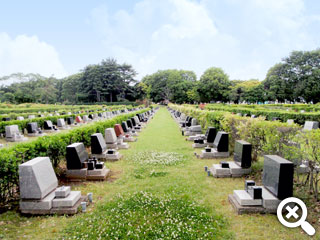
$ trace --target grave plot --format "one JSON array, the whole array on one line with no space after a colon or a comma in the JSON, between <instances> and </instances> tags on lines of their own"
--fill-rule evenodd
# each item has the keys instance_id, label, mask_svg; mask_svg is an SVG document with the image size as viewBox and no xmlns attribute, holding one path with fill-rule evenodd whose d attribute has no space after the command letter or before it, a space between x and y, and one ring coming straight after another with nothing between
<instances>
[{"instance_id":1,"label":"grave plot","mask_svg":"<svg viewBox=\"0 0 320 240\"><path fill-rule=\"evenodd\" d=\"M71 188L66 186L58 187L58 181L50 161L49 157L39 157L20 165L19 168L20 195L21 199L20 204L20 211L25 214L33 214L37 215L50 214L74 214L78 212L78 208L82 202L86 202L87 200L86 196L81 196L81 191L71 191Z\"/></svg>"},{"instance_id":2,"label":"grave plot","mask_svg":"<svg viewBox=\"0 0 320 240\"><path fill-rule=\"evenodd\" d=\"M117 148L117 144L116 146L117 140L114 131L112 128L108 128L107 130L106 128L106 137L109 141L113 140L115 141L111 144L106 143L101 133L98 133L91 135L91 153L92 157L94 157L98 159L102 159L107 160L116 161L122 158L122 155L116 150Z\"/></svg>"}]
</instances>

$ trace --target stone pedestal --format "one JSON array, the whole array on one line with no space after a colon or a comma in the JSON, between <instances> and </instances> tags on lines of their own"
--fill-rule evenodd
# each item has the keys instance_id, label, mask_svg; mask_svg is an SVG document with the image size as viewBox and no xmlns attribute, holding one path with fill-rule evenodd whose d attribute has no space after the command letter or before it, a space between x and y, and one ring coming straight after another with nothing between
<instances>
[{"instance_id":1,"label":"stone pedestal","mask_svg":"<svg viewBox=\"0 0 320 240\"><path fill-rule=\"evenodd\" d=\"M87 175L87 168L82 168L84 169L74 169L66 170L66 177L70 179L71 180L85 180Z\"/></svg>"},{"instance_id":2,"label":"stone pedestal","mask_svg":"<svg viewBox=\"0 0 320 240\"><path fill-rule=\"evenodd\" d=\"M105 151L104 153L100 154L92 154L92 157L96 157L98 159L103 159L112 161L116 161L121 159L122 157L122 155L118 152L112 153L114 154L110 154L106 153L109 151Z\"/></svg>"},{"instance_id":3,"label":"stone pedestal","mask_svg":"<svg viewBox=\"0 0 320 240\"><path fill-rule=\"evenodd\" d=\"M229 152L218 152L217 150L213 149L211 149L211 152L207 152L204 150L201 151L200 157L201 159L205 159L222 158L228 158L230 156Z\"/></svg>"},{"instance_id":4,"label":"stone pedestal","mask_svg":"<svg viewBox=\"0 0 320 240\"><path fill-rule=\"evenodd\" d=\"M118 147L117 142L113 143L106 143L107 148L110 149L118 149Z\"/></svg>"}]
</instances>

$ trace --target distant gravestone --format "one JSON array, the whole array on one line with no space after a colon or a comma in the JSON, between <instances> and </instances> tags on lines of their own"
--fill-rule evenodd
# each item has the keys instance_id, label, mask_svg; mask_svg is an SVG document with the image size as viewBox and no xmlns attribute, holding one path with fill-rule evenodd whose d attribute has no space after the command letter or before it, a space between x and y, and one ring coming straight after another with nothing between
<instances>
[{"instance_id":1,"label":"distant gravestone","mask_svg":"<svg viewBox=\"0 0 320 240\"><path fill-rule=\"evenodd\" d=\"M67 169L79 169L83 168L83 163L88 160L89 157L87 152L85 148L83 143L74 143L68 146L67 145L66 151Z\"/></svg>"},{"instance_id":2,"label":"distant gravestone","mask_svg":"<svg viewBox=\"0 0 320 240\"><path fill-rule=\"evenodd\" d=\"M303 130L309 130L318 129L319 127L319 122L315 121L306 121L304 125L304 126Z\"/></svg>"},{"instance_id":3,"label":"distant gravestone","mask_svg":"<svg viewBox=\"0 0 320 240\"><path fill-rule=\"evenodd\" d=\"M208 128L205 134L205 138L208 144L209 143L213 143L215 139L217 133L216 128L212 127L208 127Z\"/></svg>"},{"instance_id":4,"label":"distant gravestone","mask_svg":"<svg viewBox=\"0 0 320 240\"><path fill-rule=\"evenodd\" d=\"M107 147L104 139L102 134L100 133L96 133L92 135L91 136L91 153L94 154L100 154L106 151Z\"/></svg>"},{"instance_id":5,"label":"distant gravestone","mask_svg":"<svg viewBox=\"0 0 320 240\"><path fill-rule=\"evenodd\" d=\"M9 125L11 126L6 126L5 128L6 138L11 138L15 137L15 136L20 134L19 130L18 125Z\"/></svg>"},{"instance_id":6,"label":"distant gravestone","mask_svg":"<svg viewBox=\"0 0 320 240\"><path fill-rule=\"evenodd\" d=\"M38 129L38 127L37 122L31 122L33 123L28 123L27 126L27 130L29 134L36 133L37 133Z\"/></svg>"},{"instance_id":7,"label":"distant gravestone","mask_svg":"<svg viewBox=\"0 0 320 240\"><path fill-rule=\"evenodd\" d=\"M234 154L234 160L240 167L245 168L250 168L251 166L252 158L251 154L252 152L252 145L249 143L245 141L241 140L237 140L235 143Z\"/></svg>"},{"instance_id":8,"label":"distant gravestone","mask_svg":"<svg viewBox=\"0 0 320 240\"><path fill-rule=\"evenodd\" d=\"M53 127L52 121L48 120L44 122L44 130L54 130Z\"/></svg>"},{"instance_id":9,"label":"distant gravestone","mask_svg":"<svg viewBox=\"0 0 320 240\"><path fill-rule=\"evenodd\" d=\"M106 129L105 130L105 142L108 144L112 144L116 142L117 142L117 137L113 128L108 128Z\"/></svg>"},{"instance_id":10,"label":"distant gravestone","mask_svg":"<svg viewBox=\"0 0 320 240\"><path fill-rule=\"evenodd\" d=\"M292 124L294 124L294 120L293 119L289 119L288 118L287 123L291 125Z\"/></svg>"},{"instance_id":11,"label":"distant gravestone","mask_svg":"<svg viewBox=\"0 0 320 240\"><path fill-rule=\"evenodd\" d=\"M219 131L216 136L213 145L213 147L216 148L218 152L228 152L228 139L229 141L228 133L221 131Z\"/></svg>"},{"instance_id":12,"label":"distant gravestone","mask_svg":"<svg viewBox=\"0 0 320 240\"><path fill-rule=\"evenodd\" d=\"M65 127L66 125L64 119L58 119L57 122L57 126L60 127Z\"/></svg>"},{"instance_id":13,"label":"distant gravestone","mask_svg":"<svg viewBox=\"0 0 320 240\"><path fill-rule=\"evenodd\" d=\"M124 121L122 121L121 125L124 132L126 133L130 130L128 130L128 126L126 122Z\"/></svg>"},{"instance_id":14,"label":"distant gravestone","mask_svg":"<svg viewBox=\"0 0 320 240\"><path fill-rule=\"evenodd\" d=\"M282 200L289 197L292 197L293 193L293 181L294 167L293 163L279 156L275 155L264 155L263 181L263 185L273 194L279 199Z\"/></svg>"},{"instance_id":15,"label":"distant gravestone","mask_svg":"<svg viewBox=\"0 0 320 240\"><path fill-rule=\"evenodd\" d=\"M117 137L124 135L124 133L123 129L120 124L115 124L114 129Z\"/></svg>"}]
</instances>

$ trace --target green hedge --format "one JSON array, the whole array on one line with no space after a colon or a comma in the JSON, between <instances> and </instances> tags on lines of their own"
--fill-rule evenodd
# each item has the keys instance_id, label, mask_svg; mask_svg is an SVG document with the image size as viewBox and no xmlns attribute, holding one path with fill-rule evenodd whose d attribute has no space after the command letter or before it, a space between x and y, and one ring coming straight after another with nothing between
<instances>
[{"instance_id":1,"label":"green hedge","mask_svg":"<svg viewBox=\"0 0 320 240\"><path fill-rule=\"evenodd\" d=\"M149 110L149 108L118 116L108 120L96 122L86 125L81 126L71 130L66 133L60 133L53 135L40 137L33 141L32 142L20 143L8 148L0 149L0 204L4 204L17 196L17 191L19 182L18 169L19 164L27 161L39 156L49 156L55 168L57 167L61 159L64 159L66 151L66 146L75 142L83 142L86 146L90 146L91 142L91 135L97 132L104 133L105 128L112 127L116 124L120 123L130 117L134 116L135 114L144 112Z\"/></svg>"}]
</instances>

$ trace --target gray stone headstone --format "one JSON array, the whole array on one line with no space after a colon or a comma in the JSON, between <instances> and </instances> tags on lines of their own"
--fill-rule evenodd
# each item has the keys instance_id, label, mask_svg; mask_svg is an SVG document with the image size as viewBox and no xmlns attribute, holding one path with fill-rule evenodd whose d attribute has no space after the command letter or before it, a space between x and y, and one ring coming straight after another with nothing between
<instances>
[{"instance_id":1,"label":"gray stone headstone","mask_svg":"<svg viewBox=\"0 0 320 240\"><path fill-rule=\"evenodd\" d=\"M17 120L24 120L24 117L23 116L19 116L18 115Z\"/></svg>"},{"instance_id":2,"label":"gray stone headstone","mask_svg":"<svg viewBox=\"0 0 320 240\"><path fill-rule=\"evenodd\" d=\"M193 118L192 118L191 122L191 126L195 126L199 124L198 123L197 119Z\"/></svg>"},{"instance_id":3,"label":"gray stone headstone","mask_svg":"<svg viewBox=\"0 0 320 240\"><path fill-rule=\"evenodd\" d=\"M19 166L19 175L20 197L23 199L42 199L55 189L58 185L58 181L51 163L49 157L38 157L20 165Z\"/></svg>"},{"instance_id":4,"label":"gray stone headstone","mask_svg":"<svg viewBox=\"0 0 320 240\"><path fill-rule=\"evenodd\" d=\"M304 125L304 126L303 130L309 130L318 129L319 127L319 122L315 121L306 121Z\"/></svg>"},{"instance_id":5,"label":"gray stone headstone","mask_svg":"<svg viewBox=\"0 0 320 240\"><path fill-rule=\"evenodd\" d=\"M115 132L113 128L109 128L105 129L105 141L107 144L110 143L114 143L118 140L117 139Z\"/></svg>"},{"instance_id":6,"label":"gray stone headstone","mask_svg":"<svg viewBox=\"0 0 320 240\"><path fill-rule=\"evenodd\" d=\"M57 125L58 127L62 127L66 126L65 121L64 119L58 119L57 121Z\"/></svg>"},{"instance_id":7,"label":"gray stone headstone","mask_svg":"<svg viewBox=\"0 0 320 240\"><path fill-rule=\"evenodd\" d=\"M294 122L294 120L292 119L288 119L287 122L289 124L293 124Z\"/></svg>"},{"instance_id":8,"label":"gray stone headstone","mask_svg":"<svg viewBox=\"0 0 320 240\"><path fill-rule=\"evenodd\" d=\"M11 126L6 126L5 129L6 136L7 138L11 138L15 136L15 135L19 135L20 134L19 130L18 125L9 125Z\"/></svg>"}]
</instances>

